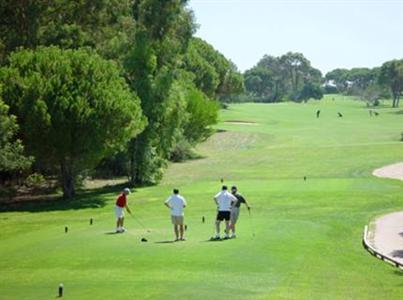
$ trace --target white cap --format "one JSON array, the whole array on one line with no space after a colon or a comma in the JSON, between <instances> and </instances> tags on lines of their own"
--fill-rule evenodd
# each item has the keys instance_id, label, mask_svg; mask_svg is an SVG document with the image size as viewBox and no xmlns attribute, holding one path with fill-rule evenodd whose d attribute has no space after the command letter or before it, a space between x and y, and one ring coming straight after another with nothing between
<instances>
[{"instance_id":1,"label":"white cap","mask_svg":"<svg viewBox=\"0 0 403 300\"><path fill-rule=\"evenodd\" d=\"M125 194L130 194L131 192L129 188L124 188L123 192L127 193Z\"/></svg>"}]
</instances>

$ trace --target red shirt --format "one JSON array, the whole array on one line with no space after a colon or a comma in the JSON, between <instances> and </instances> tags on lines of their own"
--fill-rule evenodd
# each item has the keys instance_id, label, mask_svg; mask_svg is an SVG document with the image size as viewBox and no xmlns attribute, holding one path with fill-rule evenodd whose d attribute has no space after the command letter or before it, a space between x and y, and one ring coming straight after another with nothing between
<instances>
[{"instance_id":1,"label":"red shirt","mask_svg":"<svg viewBox=\"0 0 403 300\"><path fill-rule=\"evenodd\" d=\"M125 207L126 205L127 199L126 201L126 196L123 192L122 195L121 193L117 199L116 204L116 205L120 207Z\"/></svg>"}]
</instances>

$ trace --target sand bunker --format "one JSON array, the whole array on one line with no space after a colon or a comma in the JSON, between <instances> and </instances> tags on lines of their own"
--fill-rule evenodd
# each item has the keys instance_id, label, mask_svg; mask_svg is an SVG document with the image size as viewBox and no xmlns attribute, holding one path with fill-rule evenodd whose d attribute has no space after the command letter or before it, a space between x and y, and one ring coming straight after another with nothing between
<instances>
[{"instance_id":1,"label":"sand bunker","mask_svg":"<svg viewBox=\"0 0 403 300\"><path fill-rule=\"evenodd\" d=\"M374 170L372 174L375 176L380 177L388 178L397 179L403 180L403 161L402 163L398 163L390 165L377 169Z\"/></svg>"}]
</instances>

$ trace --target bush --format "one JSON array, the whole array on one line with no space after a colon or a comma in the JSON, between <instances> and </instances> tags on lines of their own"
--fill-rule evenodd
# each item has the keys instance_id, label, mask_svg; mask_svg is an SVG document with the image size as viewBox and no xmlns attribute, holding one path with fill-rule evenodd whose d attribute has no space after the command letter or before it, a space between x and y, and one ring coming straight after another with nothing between
<instances>
[{"instance_id":1,"label":"bush","mask_svg":"<svg viewBox=\"0 0 403 300\"><path fill-rule=\"evenodd\" d=\"M191 144L187 141L183 139L177 143L171 152L169 157L170 161L175 162L181 162L186 160L191 159L197 158L197 156L192 149L192 148Z\"/></svg>"},{"instance_id":2,"label":"bush","mask_svg":"<svg viewBox=\"0 0 403 300\"><path fill-rule=\"evenodd\" d=\"M42 185L46 182L46 180L42 174L37 173L33 173L26 178L24 183L25 185L26 186L31 188L38 187Z\"/></svg>"}]
</instances>

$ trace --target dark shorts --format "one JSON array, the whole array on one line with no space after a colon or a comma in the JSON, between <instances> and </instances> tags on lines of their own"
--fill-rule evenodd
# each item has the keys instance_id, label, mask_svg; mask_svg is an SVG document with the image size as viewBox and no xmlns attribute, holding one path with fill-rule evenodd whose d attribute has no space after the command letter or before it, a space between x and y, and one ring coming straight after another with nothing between
<instances>
[{"instance_id":1,"label":"dark shorts","mask_svg":"<svg viewBox=\"0 0 403 300\"><path fill-rule=\"evenodd\" d=\"M229 221L230 219L230 211L219 211L217 215L217 216L216 220L218 221L222 221L224 220Z\"/></svg>"}]
</instances>

